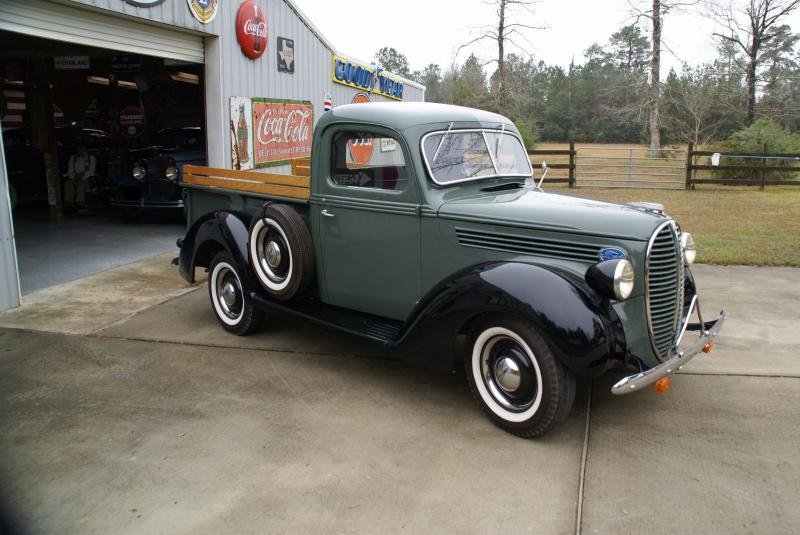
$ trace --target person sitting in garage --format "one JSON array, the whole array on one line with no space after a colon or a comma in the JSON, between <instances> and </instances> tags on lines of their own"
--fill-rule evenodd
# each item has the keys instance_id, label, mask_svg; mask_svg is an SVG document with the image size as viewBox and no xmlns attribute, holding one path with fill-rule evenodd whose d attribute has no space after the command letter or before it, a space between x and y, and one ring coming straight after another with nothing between
<instances>
[{"instance_id":1,"label":"person sitting in garage","mask_svg":"<svg viewBox=\"0 0 800 535\"><path fill-rule=\"evenodd\" d=\"M94 156L88 153L87 148L84 144L80 143L76 147L76 153L71 156L68 163L67 176L64 187L64 206L66 210L72 211L78 214L88 214L86 203L86 192L90 178L95 174L96 166L96 160Z\"/></svg>"}]
</instances>

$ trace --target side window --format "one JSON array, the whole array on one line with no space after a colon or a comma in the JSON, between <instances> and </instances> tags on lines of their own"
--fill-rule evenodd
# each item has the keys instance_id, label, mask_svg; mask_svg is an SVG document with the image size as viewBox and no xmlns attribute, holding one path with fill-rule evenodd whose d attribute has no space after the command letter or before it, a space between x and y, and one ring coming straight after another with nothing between
<instances>
[{"instance_id":1,"label":"side window","mask_svg":"<svg viewBox=\"0 0 800 535\"><path fill-rule=\"evenodd\" d=\"M393 138L370 133L351 131L337 133L333 140L331 171L331 179L334 184L341 186L359 187L395 191L404 191L409 183L405 159L399 143Z\"/></svg>"}]
</instances>

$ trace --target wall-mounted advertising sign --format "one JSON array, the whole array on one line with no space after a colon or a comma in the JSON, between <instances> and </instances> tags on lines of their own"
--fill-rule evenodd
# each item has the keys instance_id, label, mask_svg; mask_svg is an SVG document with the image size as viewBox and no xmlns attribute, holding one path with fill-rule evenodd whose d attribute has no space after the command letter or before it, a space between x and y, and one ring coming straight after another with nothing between
<instances>
[{"instance_id":1,"label":"wall-mounted advertising sign","mask_svg":"<svg viewBox=\"0 0 800 535\"><path fill-rule=\"evenodd\" d=\"M376 93L392 99L403 100L404 83L390 77L381 67L369 67L358 64L350 60L336 56L333 56L333 81L345 85L372 93Z\"/></svg>"},{"instance_id":2,"label":"wall-mounted advertising sign","mask_svg":"<svg viewBox=\"0 0 800 535\"><path fill-rule=\"evenodd\" d=\"M310 157L312 143L313 123L313 103L306 101L300 101L242 97L235 96L230 98L231 163L233 168L243 170L284 164L293 159Z\"/></svg>"},{"instance_id":3,"label":"wall-mounted advertising sign","mask_svg":"<svg viewBox=\"0 0 800 535\"><path fill-rule=\"evenodd\" d=\"M156 6L164 2L166 0L122 0L127 3L136 7L143 7L148 8Z\"/></svg>"},{"instance_id":4,"label":"wall-mounted advertising sign","mask_svg":"<svg viewBox=\"0 0 800 535\"><path fill-rule=\"evenodd\" d=\"M252 109L251 100L246 97L239 97L235 96L230 98L230 127L232 168L239 170L248 170L253 168L252 147L253 132L252 125Z\"/></svg>"},{"instance_id":5,"label":"wall-mounted advertising sign","mask_svg":"<svg viewBox=\"0 0 800 535\"><path fill-rule=\"evenodd\" d=\"M238 9L236 19L236 33L238 42L244 55L251 59L257 59L263 54L267 46L267 23L265 14L258 4L252 0L247 0L242 3Z\"/></svg>"},{"instance_id":6,"label":"wall-mounted advertising sign","mask_svg":"<svg viewBox=\"0 0 800 535\"><path fill-rule=\"evenodd\" d=\"M187 0L189 8L194 17L200 22L204 24L209 24L215 19L218 9L219 0Z\"/></svg>"},{"instance_id":7,"label":"wall-mounted advertising sign","mask_svg":"<svg viewBox=\"0 0 800 535\"><path fill-rule=\"evenodd\" d=\"M295 57L294 40L283 37L278 37L277 43L278 65L278 71L291 74L295 73L295 63L294 61Z\"/></svg>"},{"instance_id":8,"label":"wall-mounted advertising sign","mask_svg":"<svg viewBox=\"0 0 800 535\"><path fill-rule=\"evenodd\" d=\"M112 71L122 72L127 71L137 71L141 69L141 56L134 54L113 54L112 56L111 63Z\"/></svg>"},{"instance_id":9,"label":"wall-mounted advertising sign","mask_svg":"<svg viewBox=\"0 0 800 535\"><path fill-rule=\"evenodd\" d=\"M374 149L373 137L366 137L352 140L348 142L348 146L353 163L361 165L368 165L371 159ZM352 100L352 104L365 103L370 102L369 96L364 93L358 93Z\"/></svg>"},{"instance_id":10,"label":"wall-mounted advertising sign","mask_svg":"<svg viewBox=\"0 0 800 535\"><path fill-rule=\"evenodd\" d=\"M145 117L144 110L137 106L129 106L122 109L119 114L120 133L125 137L134 138L140 136L144 132L145 124Z\"/></svg>"},{"instance_id":11,"label":"wall-mounted advertising sign","mask_svg":"<svg viewBox=\"0 0 800 535\"><path fill-rule=\"evenodd\" d=\"M90 61L89 56L57 56L53 58L54 62L54 68L57 70L86 70L90 68Z\"/></svg>"}]
</instances>

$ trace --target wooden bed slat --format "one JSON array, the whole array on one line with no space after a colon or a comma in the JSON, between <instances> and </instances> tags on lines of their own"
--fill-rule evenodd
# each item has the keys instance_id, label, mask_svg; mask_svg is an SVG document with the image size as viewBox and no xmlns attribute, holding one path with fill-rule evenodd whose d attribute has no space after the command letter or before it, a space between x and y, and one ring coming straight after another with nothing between
<instances>
[{"instance_id":1,"label":"wooden bed slat","mask_svg":"<svg viewBox=\"0 0 800 535\"><path fill-rule=\"evenodd\" d=\"M310 181L309 177L293 175L283 175L279 174L206 167L189 165L183 167L183 176L182 181L187 184L216 187L233 190L307 200L310 196Z\"/></svg>"}]
</instances>

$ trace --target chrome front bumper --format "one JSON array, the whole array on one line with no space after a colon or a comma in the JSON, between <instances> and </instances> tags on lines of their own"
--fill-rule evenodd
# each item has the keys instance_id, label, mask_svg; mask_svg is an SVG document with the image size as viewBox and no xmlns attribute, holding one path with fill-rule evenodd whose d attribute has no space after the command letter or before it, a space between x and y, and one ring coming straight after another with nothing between
<instances>
[{"instance_id":1,"label":"chrome front bumper","mask_svg":"<svg viewBox=\"0 0 800 535\"><path fill-rule=\"evenodd\" d=\"M700 309L698 296L694 296L692 300L686 317L673 345L674 349L670 359L650 369L624 378L616 383L611 390L613 394L622 395L637 391L655 382L661 378L675 373L679 370L709 343L713 341L725 321L725 314L723 310L717 319L708 323L704 322ZM700 331L699 338L690 346L682 351L677 349L682 340L686 330ZM699 323L688 323L694 311L697 312Z\"/></svg>"}]
</instances>

